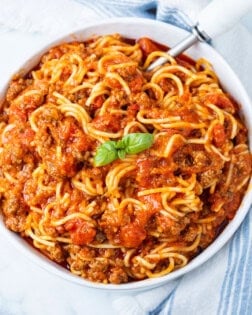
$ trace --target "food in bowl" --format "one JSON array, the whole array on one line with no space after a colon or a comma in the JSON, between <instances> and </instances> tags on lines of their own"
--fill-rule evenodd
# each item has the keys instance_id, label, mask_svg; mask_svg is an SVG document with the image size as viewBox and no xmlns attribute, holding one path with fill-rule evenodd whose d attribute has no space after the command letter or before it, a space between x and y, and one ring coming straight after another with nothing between
<instances>
[{"instance_id":1,"label":"food in bowl","mask_svg":"<svg viewBox=\"0 0 252 315\"><path fill-rule=\"evenodd\" d=\"M246 191L251 172L251 157L248 146L247 128L239 116L239 105L223 90L208 60L200 59L195 62L185 57L172 58L163 51L164 47L147 38L141 38L136 42L116 34L108 35L94 36L83 42L64 43L50 49L41 59L38 65L24 76L16 76L9 85L1 114L0 162L1 210L6 227L19 234L53 261L65 266L74 274L95 282L120 284L143 279L163 276L186 265L210 245L234 216ZM166 55L168 59L166 64L151 72L144 71L155 58Z\"/></svg>"}]
</instances>

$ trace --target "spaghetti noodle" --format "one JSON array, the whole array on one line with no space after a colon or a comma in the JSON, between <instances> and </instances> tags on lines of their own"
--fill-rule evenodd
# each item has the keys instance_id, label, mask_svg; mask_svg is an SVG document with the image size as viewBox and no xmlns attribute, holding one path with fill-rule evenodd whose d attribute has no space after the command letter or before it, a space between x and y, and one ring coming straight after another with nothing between
<instances>
[{"instance_id":1,"label":"spaghetti noodle","mask_svg":"<svg viewBox=\"0 0 252 315\"><path fill-rule=\"evenodd\" d=\"M247 130L238 115L238 105L222 90L217 77L208 61L201 59L195 62L184 57L173 58L168 56L167 63L154 72L144 72L149 64L157 57L166 55L159 45L144 37L135 43L115 34L94 37L85 42L66 43L53 48L41 58L39 65L23 77L18 76L10 83L2 109L0 128L0 181L1 211L6 226L32 242L35 247L54 261L68 266L71 272L88 280L105 283L124 283L129 281L162 276L184 266L210 244L234 216L244 195L251 173L251 157L247 142ZM154 137L153 146L139 153L125 156L101 167L94 167L94 157L99 147L108 141L117 141L132 133L151 133Z\"/></svg>"}]
</instances>

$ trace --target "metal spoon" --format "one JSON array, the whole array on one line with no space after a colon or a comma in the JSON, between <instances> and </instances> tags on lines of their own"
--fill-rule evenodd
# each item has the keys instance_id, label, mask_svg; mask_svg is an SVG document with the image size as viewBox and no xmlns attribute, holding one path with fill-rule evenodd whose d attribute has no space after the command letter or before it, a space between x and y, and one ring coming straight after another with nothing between
<instances>
[{"instance_id":1,"label":"metal spoon","mask_svg":"<svg viewBox=\"0 0 252 315\"><path fill-rule=\"evenodd\" d=\"M197 42L200 41L202 42L209 41L213 38L225 32L235 24L237 23L242 16L252 8L252 0L213 0L199 15L197 24L192 27L192 33L168 51L167 52L170 56L175 57L190 47ZM148 66L147 71L150 71L166 62L168 58L161 57Z\"/></svg>"}]
</instances>

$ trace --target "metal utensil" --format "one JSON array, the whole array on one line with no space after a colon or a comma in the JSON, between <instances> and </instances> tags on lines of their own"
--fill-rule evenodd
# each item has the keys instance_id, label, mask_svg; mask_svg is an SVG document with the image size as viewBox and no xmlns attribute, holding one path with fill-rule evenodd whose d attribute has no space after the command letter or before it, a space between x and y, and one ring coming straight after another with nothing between
<instances>
[{"instance_id":1,"label":"metal utensil","mask_svg":"<svg viewBox=\"0 0 252 315\"><path fill-rule=\"evenodd\" d=\"M252 0L213 0L199 15L197 24L192 27L192 33L168 51L167 52L170 56L175 57L190 47L197 42L200 41L202 42L209 41L215 37L225 32L238 22L241 17L252 8ZM147 71L150 71L159 66L165 63L168 60L164 57L161 57L148 66Z\"/></svg>"}]
</instances>

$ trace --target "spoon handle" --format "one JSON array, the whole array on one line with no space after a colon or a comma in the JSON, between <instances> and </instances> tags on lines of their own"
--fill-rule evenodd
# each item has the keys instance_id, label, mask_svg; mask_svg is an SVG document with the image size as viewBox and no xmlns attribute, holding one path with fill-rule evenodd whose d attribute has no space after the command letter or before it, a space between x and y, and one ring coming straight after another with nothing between
<instances>
[{"instance_id":1,"label":"spoon handle","mask_svg":"<svg viewBox=\"0 0 252 315\"><path fill-rule=\"evenodd\" d=\"M208 41L222 33L226 32L230 28L239 21L242 16L252 8L252 0L240 0L239 2L236 0L214 0L199 14L198 21L192 29L192 33L168 51L167 53L173 57L175 57L184 51L198 41ZM164 57L160 57L150 65L147 69L147 71L151 71L156 67L163 64L168 60Z\"/></svg>"},{"instance_id":2,"label":"spoon handle","mask_svg":"<svg viewBox=\"0 0 252 315\"><path fill-rule=\"evenodd\" d=\"M227 31L239 21L241 17L251 9L252 9L252 0L214 0L205 8L201 11L199 15L198 20L199 29L204 31L211 39Z\"/></svg>"}]
</instances>

